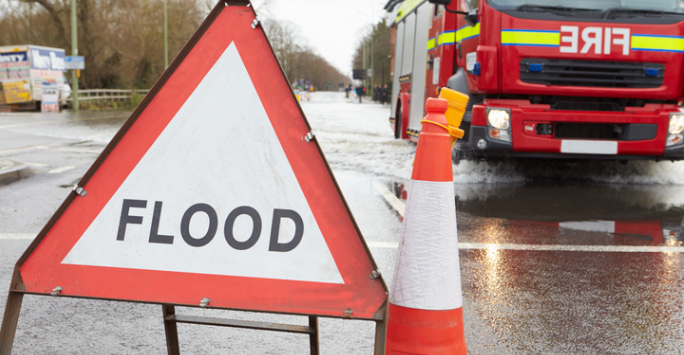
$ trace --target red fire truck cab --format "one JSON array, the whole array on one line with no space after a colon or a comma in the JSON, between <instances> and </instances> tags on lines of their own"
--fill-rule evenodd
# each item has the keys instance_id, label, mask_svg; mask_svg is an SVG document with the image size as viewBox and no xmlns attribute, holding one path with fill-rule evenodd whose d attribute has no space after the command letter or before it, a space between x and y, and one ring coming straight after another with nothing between
<instances>
[{"instance_id":1,"label":"red fire truck cab","mask_svg":"<svg viewBox=\"0 0 684 355\"><path fill-rule=\"evenodd\" d=\"M385 8L391 11L398 5L394 33L392 108L390 122L396 137L417 141L426 97L437 97L439 88L448 87L471 96L461 127L467 134L457 144L453 152L454 160L490 158L542 158L684 160L684 111L679 107L683 98L684 14L677 0L579 0L571 2L564 0L428 0L390 0Z\"/></svg>"}]
</instances>

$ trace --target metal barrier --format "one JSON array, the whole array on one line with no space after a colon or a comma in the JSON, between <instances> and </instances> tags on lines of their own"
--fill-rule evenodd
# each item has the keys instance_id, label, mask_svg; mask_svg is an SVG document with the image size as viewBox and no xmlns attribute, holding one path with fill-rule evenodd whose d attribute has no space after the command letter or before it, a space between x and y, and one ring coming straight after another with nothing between
<instances>
[{"instance_id":1,"label":"metal barrier","mask_svg":"<svg viewBox=\"0 0 684 355\"><path fill-rule=\"evenodd\" d=\"M124 100L130 100L134 92L139 94L142 96L146 95L150 89L137 89L133 90L121 89L90 89L88 90L79 90L79 101L107 100L111 101ZM72 96L66 100L70 102L72 101Z\"/></svg>"}]
</instances>

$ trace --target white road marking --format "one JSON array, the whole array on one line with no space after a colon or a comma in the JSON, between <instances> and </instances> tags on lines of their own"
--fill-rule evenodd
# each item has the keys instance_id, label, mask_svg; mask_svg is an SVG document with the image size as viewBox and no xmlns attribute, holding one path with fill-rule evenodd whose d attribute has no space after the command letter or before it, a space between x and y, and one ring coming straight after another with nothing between
<instances>
[{"instance_id":1,"label":"white road marking","mask_svg":"<svg viewBox=\"0 0 684 355\"><path fill-rule=\"evenodd\" d=\"M84 153L101 154L103 147L102 149L80 148L69 147L67 146L59 147L59 145L64 143L50 143L48 144L38 145L15 148L3 150L0 151L0 155L12 154L20 152L35 150L42 150L53 149L67 152Z\"/></svg>"},{"instance_id":2,"label":"white road marking","mask_svg":"<svg viewBox=\"0 0 684 355\"><path fill-rule=\"evenodd\" d=\"M49 164L39 163L23 162L24 165L30 166L41 167L45 167L49 166Z\"/></svg>"},{"instance_id":3,"label":"white road marking","mask_svg":"<svg viewBox=\"0 0 684 355\"><path fill-rule=\"evenodd\" d=\"M684 252L684 246L638 246L616 245L557 245L535 244L516 244L504 243L500 244L494 243L469 243L459 242L459 249L464 250L510 250L533 251L559 251L600 252L618 252L641 253L660 253L664 252L679 253ZM387 249L396 249L398 246L398 242L392 242L372 241L367 243L370 248Z\"/></svg>"},{"instance_id":4,"label":"white road marking","mask_svg":"<svg viewBox=\"0 0 684 355\"><path fill-rule=\"evenodd\" d=\"M79 148L69 147L59 147L55 149L57 150L67 152L79 153L96 154L100 154L104 148L100 149Z\"/></svg>"},{"instance_id":5,"label":"white road marking","mask_svg":"<svg viewBox=\"0 0 684 355\"><path fill-rule=\"evenodd\" d=\"M58 145L63 143L47 143L49 144L44 144L31 146L27 146L23 147L8 149L0 151L0 155L11 154L19 152L28 151L33 150L46 149L57 146Z\"/></svg>"},{"instance_id":6,"label":"white road marking","mask_svg":"<svg viewBox=\"0 0 684 355\"><path fill-rule=\"evenodd\" d=\"M373 184L374 188L378 191L389 205L403 218L404 215L405 205L400 199L393 195L387 187L383 184L374 180Z\"/></svg>"},{"instance_id":7,"label":"white road marking","mask_svg":"<svg viewBox=\"0 0 684 355\"><path fill-rule=\"evenodd\" d=\"M60 173L63 172L74 169L76 167L74 166L61 166L63 167L56 168L48 171L47 173L52 174Z\"/></svg>"},{"instance_id":8,"label":"white road marking","mask_svg":"<svg viewBox=\"0 0 684 355\"><path fill-rule=\"evenodd\" d=\"M458 249L465 250L510 250L533 251L570 251L593 252L621 252L644 253L659 253L663 252L684 253L684 246L637 246L615 245L553 245L531 244L517 244L505 243L501 244L493 243L467 243L461 242ZM35 238L37 234L23 233L6 233L0 235L0 240L31 240ZM370 248L383 249L396 249L398 246L398 242L371 241L367 243Z\"/></svg>"},{"instance_id":9,"label":"white road marking","mask_svg":"<svg viewBox=\"0 0 684 355\"><path fill-rule=\"evenodd\" d=\"M0 129L14 128L19 127L33 126L38 125L50 123L61 122L66 122L66 120L57 120L53 121L44 121L26 122L13 124L9 124L2 126L0 126Z\"/></svg>"},{"instance_id":10,"label":"white road marking","mask_svg":"<svg viewBox=\"0 0 684 355\"><path fill-rule=\"evenodd\" d=\"M51 124L69 122L90 121L110 119L120 117L117 115L112 115L110 116L94 117L73 119L75 118L69 118L50 120L17 123L0 126L0 129L14 128L21 127L32 126L46 124Z\"/></svg>"}]
</instances>

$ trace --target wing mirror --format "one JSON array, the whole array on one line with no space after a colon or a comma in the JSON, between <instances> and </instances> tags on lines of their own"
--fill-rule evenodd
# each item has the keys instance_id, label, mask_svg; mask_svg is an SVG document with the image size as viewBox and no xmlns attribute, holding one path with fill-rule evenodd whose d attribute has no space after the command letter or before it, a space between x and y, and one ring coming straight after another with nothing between
<instances>
[{"instance_id":1,"label":"wing mirror","mask_svg":"<svg viewBox=\"0 0 684 355\"><path fill-rule=\"evenodd\" d=\"M464 18L466 22L467 23L471 26L475 26L477 24L478 18L478 11L479 10L475 9L469 12L470 13L465 14Z\"/></svg>"},{"instance_id":2,"label":"wing mirror","mask_svg":"<svg viewBox=\"0 0 684 355\"><path fill-rule=\"evenodd\" d=\"M477 8L469 12L457 11L449 9L447 6L451 4L452 0L429 0L429 2L435 4L440 5L444 5L447 12L460 14L464 15L465 20L470 26L474 26L477 24L478 14Z\"/></svg>"}]
</instances>

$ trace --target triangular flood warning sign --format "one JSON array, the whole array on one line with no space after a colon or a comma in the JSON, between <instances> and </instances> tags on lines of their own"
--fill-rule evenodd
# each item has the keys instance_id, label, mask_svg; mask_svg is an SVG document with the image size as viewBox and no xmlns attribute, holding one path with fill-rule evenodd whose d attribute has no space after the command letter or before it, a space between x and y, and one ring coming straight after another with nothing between
<instances>
[{"instance_id":1,"label":"triangular flood warning sign","mask_svg":"<svg viewBox=\"0 0 684 355\"><path fill-rule=\"evenodd\" d=\"M310 130L260 27L251 25L256 17L250 6L218 5L158 84L81 181L86 194L70 196L18 264L26 293L50 293L58 287L61 295L197 306L207 297L211 307L336 316L344 316L350 309L355 318L372 318L387 298L383 281L370 276L376 268L351 217L317 144L306 137Z\"/></svg>"}]
</instances>

